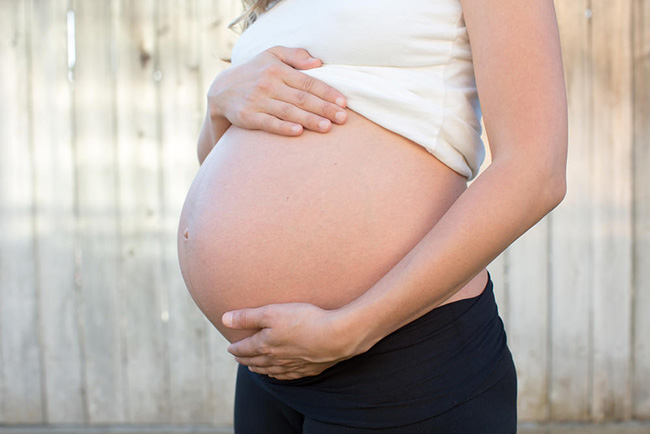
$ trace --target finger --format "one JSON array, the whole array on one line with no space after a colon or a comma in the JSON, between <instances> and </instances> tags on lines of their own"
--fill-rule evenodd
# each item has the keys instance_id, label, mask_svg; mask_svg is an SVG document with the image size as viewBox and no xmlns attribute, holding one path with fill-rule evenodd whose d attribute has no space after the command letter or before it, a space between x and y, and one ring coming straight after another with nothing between
<instances>
[{"instance_id":1,"label":"finger","mask_svg":"<svg viewBox=\"0 0 650 434\"><path fill-rule=\"evenodd\" d=\"M293 48L281 46L276 46L266 50L278 57L278 58L284 63L297 69L301 69L306 70L321 66L323 62L311 56L308 51L302 48Z\"/></svg>"},{"instance_id":2,"label":"finger","mask_svg":"<svg viewBox=\"0 0 650 434\"><path fill-rule=\"evenodd\" d=\"M280 116L284 120L296 122L312 130L312 127L303 122L323 121L323 118L338 124L343 124L347 119L347 115L346 110L336 105L322 99L310 93L292 88L288 88L283 92L279 92L274 99L290 104L292 106L302 109L305 113L298 113L304 116L298 119L292 118L287 118Z\"/></svg>"},{"instance_id":3,"label":"finger","mask_svg":"<svg viewBox=\"0 0 650 434\"><path fill-rule=\"evenodd\" d=\"M259 368L258 370L265 375L280 380L292 380L318 375L323 371L297 370L288 370L286 369L282 370L278 369L277 372L272 372L276 369Z\"/></svg>"},{"instance_id":4,"label":"finger","mask_svg":"<svg viewBox=\"0 0 650 434\"><path fill-rule=\"evenodd\" d=\"M264 306L259 308L242 309L224 313L222 317L222 322L224 326L233 329L260 329L268 327L267 318L267 310Z\"/></svg>"},{"instance_id":5,"label":"finger","mask_svg":"<svg viewBox=\"0 0 650 434\"><path fill-rule=\"evenodd\" d=\"M240 364L245 366L254 367L266 367L271 366L279 364L267 356L255 356L253 357L235 357L235 361Z\"/></svg>"},{"instance_id":6,"label":"finger","mask_svg":"<svg viewBox=\"0 0 650 434\"><path fill-rule=\"evenodd\" d=\"M266 109L270 114L274 115L283 120L297 123L307 129L318 132L328 132L331 128L332 122L328 119L309 112L287 102L276 100L268 100Z\"/></svg>"},{"instance_id":7,"label":"finger","mask_svg":"<svg viewBox=\"0 0 650 434\"><path fill-rule=\"evenodd\" d=\"M276 366L264 367L259 367L249 366L248 369L252 372L264 375L272 376L272 377L288 375L292 371L289 371L285 368Z\"/></svg>"},{"instance_id":8,"label":"finger","mask_svg":"<svg viewBox=\"0 0 650 434\"><path fill-rule=\"evenodd\" d=\"M301 134L303 130L303 126L297 123L283 120L275 116L264 113L255 113L248 117L245 125L236 125L245 129L262 130L274 134L286 136L297 136Z\"/></svg>"},{"instance_id":9,"label":"finger","mask_svg":"<svg viewBox=\"0 0 650 434\"><path fill-rule=\"evenodd\" d=\"M271 348L267 343L267 332L263 329L251 336L228 346L227 351L236 357L245 358L250 358L262 356L271 356Z\"/></svg>"},{"instance_id":10,"label":"finger","mask_svg":"<svg viewBox=\"0 0 650 434\"><path fill-rule=\"evenodd\" d=\"M293 380L305 377L307 375L303 375L298 373L290 372L290 373L275 375L270 375L268 376L279 380Z\"/></svg>"},{"instance_id":11,"label":"finger","mask_svg":"<svg viewBox=\"0 0 650 434\"><path fill-rule=\"evenodd\" d=\"M296 89L310 93L324 100L342 107L346 107L346 100L344 95L340 92L332 87L317 79L306 74L296 71L289 71L283 78L284 82L289 86Z\"/></svg>"},{"instance_id":12,"label":"finger","mask_svg":"<svg viewBox=\"0 0 650 434\"><path fill-rule=\"evenodd\" d=\"M246 366L258 367L281 366L289 370L297 370L304 366L306 361L298 359L278 359L267 356L256 356L254 357L234 357L235 361L240 364Z\"/></svg>"}]
</instances>

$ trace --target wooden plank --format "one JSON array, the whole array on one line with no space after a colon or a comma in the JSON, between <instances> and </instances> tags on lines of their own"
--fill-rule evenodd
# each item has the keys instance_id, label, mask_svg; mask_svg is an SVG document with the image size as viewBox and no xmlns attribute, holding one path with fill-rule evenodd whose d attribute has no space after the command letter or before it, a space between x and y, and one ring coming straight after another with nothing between
<instances>
[{"instance_id":1,"label":"wooden plank","mask_svg":"<svg viewBox=\"0 0 650 434\"><path fill-rule=\"evenodd\" d=\"M119 236L117 215L116 170L114 83L112 57L111 0L75 3L77 64L74 72L75 82L75 163L76 167L79 235L79 276L83 297L83 336L85 355L87 421L92 424L125 422L123 350L121 336L126 333L121 317L124 295L118 291L119 263Z\"/></svg>"},{"instance_id":2,"label":"wooden plank","mask_svg":"<svg viewBox=\"0 0 650 434\"><path fill-rule=\"evenodd\" d=\"M521 434L647 434L650 430L650 426L646 423L628 423L594 424L568 424L529 425L525 424L520 425L517 432Z\"/></svg>"},{"instance_id":3,"label":"wooden plank","mask_svg":"<svg viewBox=\"0 0 650 434\"><path fill-rule=\"evenodd\" d=\"M596 421L628 418L631 413L630 381L632 265L632 166L632 64L630 31L632 20L630 0L592 0L592 33L594 76L594 134L591 154L594 158L592 179L594 187L593 230L594 267L593 296L593 391L592 418Z\"/></svg>"},{"instance_id":4,"label":"wooden plank","mask_svg":"<svg viewBox=\"0 0 650 434\"><path fill-rule=\"evenodd\" d=\"M635 293L633 322L634 330L634 347L633 400L634 404L633 415L637 418L650 419L650 332L650 279L650 174L647 169L650 165L650 95L650 2L646 0L634 0L634 7L634 93L634 199L634 270Z\"/></svg>"},{"instance_id":5,"label":"wooden plank","mask_svg":"<svg viewBox=\"0 0 650 434\"><path fill-rule=\"evenodd\" d=\"M200 89L199 27L198 22L202 13L196 1L172 0L162 0L160 6L157 27L161 77L160 86L161 106L163 214L162 225L164 277L169 300L167 310L171 400L174 404L170 410L171 423L211 423L213 416L209 376L210 363L207 345L207 334L215 332L194 302L185 286L179 269L176 244L178 222L184 199L198 167L196 144L204 107L204 89Z\"/></svg>"},{"instance_id":6,"label":"wooden plank","mask_svg":"<svg viewBox=\"0 0 650 434\"><path fill-rule=\"evenodd\" d=\"M590 27L588 0L562 0L556 2L567 88L569 124L569 150L567 174L568 191L563 203L553 212L550 251L552 261L550 277L551 292L550 297L550 377L549 382L550 418L554 420L585 420L589 418L590 358L591 345L590 336L590 298L593 280L592 275L593 262L591 248L592 207L591 202L592 163L589 157L593 151L591 81L592 77L589 35Z\"/></svg>"},{"instance_id":7,"label":"wooden plank","mask_svg":"<svg viewBox=\"0 0 650 434\"><path fill-rule=\"evenodd\" d=\"M38 310L38 300L33 225L33 182L32 125L30 100L31 92L30 83L31 63L28 55L31 41L27 24L28 2L24 1L4 2L0 16L0 113L0 229L3 235L0 245L0 423L42 423L44 419L44 408L42 400L42 372Z\"/></svg>"},{"instance_id":8,"label":"wooden plank","mask_svg":"<svg viewBox=\"0 0 650 434\"><path fill-rule=\"evenodd\" d=\"M236 34L225 27L238 14L240 3L236 0L229 0L215 3L209 0L199 0L199 15L201 19L199 23L200 35L201 86L200 90L201 100L201 105L199 113L201 122L206 108L206 101L205 97L209 86L216 75L228 65L219 59L230 57L230 50L236 38ZM209 375L211 379L210 401L212 406L212 423L217 424L232 424L234 392L237 365L232 357L226 350L227 342L210 324L207 331L209 361ZM199 133L197 128L194 138ZM191 144L197 143L195 138Z\"/></svg>"},{"instance_id":9,"label":"wooden plank","mask_svg":"<svg viewBox=\"0 0 650 434\"><path fill-rule=\"evenodd\" d=\"M118 195L121 261L119 284L122 301L122 316L127 332L122 336L125 353L125 376L126 421L133 423L164 423L169 421L169 373L164 322L161 317L161 299L163 295L160 229L161 223L160 184L160 157L158 139L156 73L157 65L154 22L156 2L152 0L133 1L119 0L114 3L115 77L117 125Z\"/></svg>"},{"instance_id":10,"label":"wooden plank","mask_svg":"<svg viewBox=\"0 0 650 434\"><path fill-rule=\"evenodd\" d=\"M82 358L78 325L78 301L75 282L75 217L74 212L75 194L71 122L71 84L68 80L67 32L67 0L42 1L31 0L30 24L32 39L32 99L34 122L38 127L33 129L34 137L37 251L39 267L38 271L43 339L41 349L44 353L46 414L46 423L83 423L85 411L83 397Z\"/></svg>"},{"instance_id":11,"label":"wooden plank","mask_svg":"<svg viewBox=\"0 0 650 434\"><path fill-rule=\"evenodd\" d=\"M547 393L548 358L547 350L549 337L547 332L548 310L548 254L549 220L547 216L509 247L509 260L508 275L509 293L508 338L517 369L519 394L518 399L518 415L520 421L541 421L546 419L548 410Z\"/></svg>"},{"instance_id":12,"label":"wooden plank","mask_svg":"<svg viewBox=\"0 0 650 434\"><path fill-rule=\"evenodd\" d=\"M228 67L232 49L239 36L239 29L229 29L228 24L242 12L241 0L226 0L216 3L205 0L197 0L202 15L199 23L200 35L203 39L200 44L202 64L202 80L201 97L205 96L208 88L214 78L219 72ZM205 108L205 98L203 102Z\"/></svg>"}]
</instances>

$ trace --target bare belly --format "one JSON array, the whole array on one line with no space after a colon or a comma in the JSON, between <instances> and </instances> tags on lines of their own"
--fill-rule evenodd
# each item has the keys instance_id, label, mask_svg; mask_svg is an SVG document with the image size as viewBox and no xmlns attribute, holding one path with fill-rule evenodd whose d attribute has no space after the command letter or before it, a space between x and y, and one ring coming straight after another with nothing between
<instances>
[{"instance_id":1,"label":"bare belly","mask_svg":"<svg viewBox=\"0 0 650 434\"><path fill-rule=\"evenodd\" d=\"M253 331L232 331L223 327L220 318L228 310L285 302L308 302L327 309L345 305L369 289L406 255L435 224L466 187L465 178L445 166L420 146L371 122L348 109L348 122L324 134L306 131L299 137L290 138L232 127L224 135L203 163L188 193L180 219L178 241L180 266L187 286L194 300L205 315L228 340L235 342ZM447 302L477 295L483 288L485 277L480 274Z\"/></svg>"}]
</instances>

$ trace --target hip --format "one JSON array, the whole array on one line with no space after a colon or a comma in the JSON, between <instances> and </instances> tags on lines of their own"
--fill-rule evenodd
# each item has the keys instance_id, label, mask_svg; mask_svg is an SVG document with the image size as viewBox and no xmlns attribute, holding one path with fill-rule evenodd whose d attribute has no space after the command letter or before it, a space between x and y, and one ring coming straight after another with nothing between
<instances>
[{"instance_id":1,"label":"hip","mask_svg":"<svg viewBox=\"0 0 650 434\"><path fill-rule=\"evenodd\" d=\"M316 376L296 380L284 381L240 370L240 375L246 375L263 390L299 413L316 425L327 425L358 429L390 429L418 424L441 415L489 390L508 375L515 376L512 357L508 348L505 331L494 298L492 281L488 279L488 283L480 295L444 305L408 324L380 341L367 352L338 364ZM513 386L510 380L507 392L510 400L503 411L511 415L516 411L516 401L512 404ZM516 380L514 394L516 399Z\"/></svg>"}]
</instances>

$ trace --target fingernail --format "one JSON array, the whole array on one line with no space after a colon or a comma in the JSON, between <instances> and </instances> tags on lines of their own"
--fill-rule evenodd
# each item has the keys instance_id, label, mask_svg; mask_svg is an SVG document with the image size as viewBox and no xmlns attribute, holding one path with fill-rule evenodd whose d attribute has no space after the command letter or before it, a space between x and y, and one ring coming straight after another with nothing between
<instances>
[{"instance_id":1,"label":"fingernail","mask_svg":"<svg viewBox=\"0 0 650 434\"><path fill-rule=\"evenodd\" d=\"M336 99L336 104L340 106L340 107L344 107L345 105L345 99L341 97L340 97Z\"/></svg>"},{"instance_id":2,"label":"fingernail","mask_svg":"<svg viewBox=\"0 0 650 434\"><path fill-rule=\"evenodd\" d=\"M233 314L229 312L226 312L222 317L222 322L226 327L230 327L232 326L233 318Z\"/></svg>"},{"instance_id":3,"label":"fingernail","mask_svg":"<svg viewBox=\"0 0 650 434\"><path fill-rule=\"evenodd\" d=\"M336 113L335 117L337 121L342 122L346 119L346 113L342 111Z\"/></svg>"},{"instance_id":4,"label":"fingernail","mask_svg":"<svg viewBox=\"0 0 650 434\"><path fill-rule=\"evenodd\" d=\"M292 127L292 131L296 133L300 132L301 131L301 127L300 125L296 125Z\"/></svg>"},{"instance_id":5,"label":"fingernail","mask_svg":"<svg viewBox=\"0 0 650 434\"><path fill-rule=\"evenodd\" d=\"M317 61L318 59L311 57L309 57L308 59L308 63L309 62Z\"/></svg>"},{"instance_id":6,"label":"fingernail","mask_svg":"<svg viewBox=\"0 0 650 434\"><path fill-rule=\"evenodd\" d=\"M324 131L329 127L330 123L329 121L325 120L324 120L319 123L319 128Z\"/></svg>"}]
</instances>

